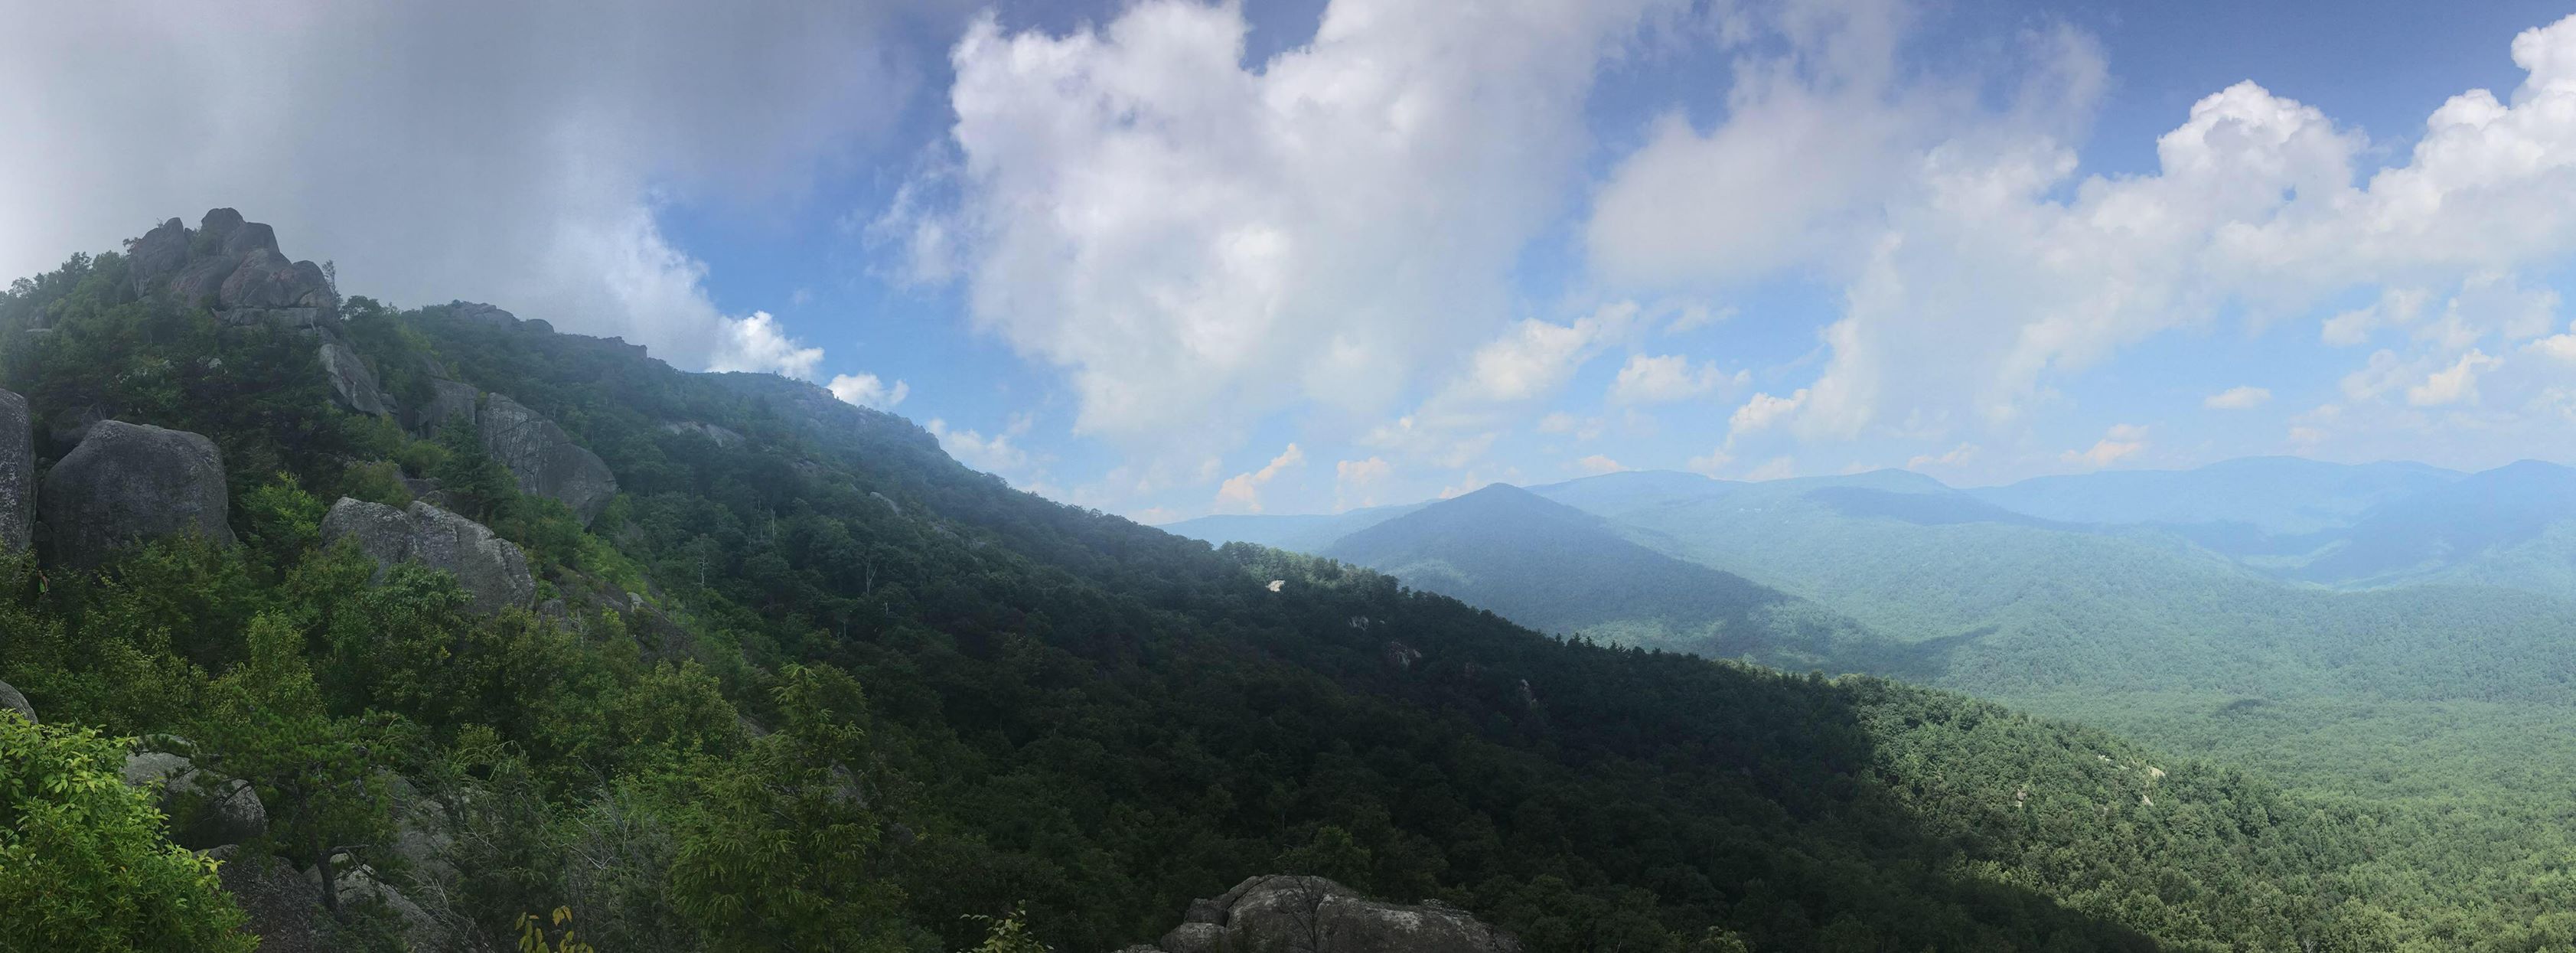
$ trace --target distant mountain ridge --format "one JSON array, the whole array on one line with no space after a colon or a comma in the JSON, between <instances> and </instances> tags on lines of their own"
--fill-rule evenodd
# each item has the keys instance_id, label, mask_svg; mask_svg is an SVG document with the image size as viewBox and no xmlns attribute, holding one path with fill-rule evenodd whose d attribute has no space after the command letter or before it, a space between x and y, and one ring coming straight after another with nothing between
<instances>
[{"instance_id":1,"label":"distant mountain ridge","mask_svg":"<svg viewBox=\"0 0 2576 953\"><path fill-rule=\"evenodd\" d=\"M1799 499L1854 518L1883 518L1916 525L1995 524L2129 538L2168 548L2195 550L2273 579L2349 590L2434 582L2491 585L2576 599L2576 469L2528 460L2473 475L2412 462L2341 464L2287 457L2233 459L2188 471L2116 471L2036 478L2002 486L1954 489L1927 475L1900 470L1746 483L1666 471L1633 471L1530 487L1532 493L1633 526L1652 525L1654 508L1742 495L1745 501ZM1216 542L1240 540L1310 553L1327 553L1344 538L1431 504L1427 502L1319 516L1214 515L1168 525L1168 531ZM1645 545L1668 553L1675 547L1645 539Z\"/></svg>"},{"instance_id":2,"label":"distant mountain ridge","mask_svg":"<svg viewBox=\"0 0 2576 953\"><path fill-rule=\"evenodd\" d=\"M2233 459L2190 470L2134 470L2033 478L2001 486L1967 489L1962 492L2019 513L2065 522L2137 524L2246 523L2269 533L2305 533L2349 524L2371 508L2465 479L2467 474L2407 461L2350 465L2278 456Z\"/></svg>"},{"instance_id":3,"label":"distant mountain ridge","mask_svg":"<svg viewBox=\"0 0 2576 953\"><path fill-rule=\"evenodd\" d=\"M1392 519L1319 550L1541 628L1735 658L1744 648L1692 640L1669 622L1696 594L1639 591L1655 584L1723 589L1676 574L1583 568L1618 563L1571 553L1640 549L1775 593L1853 628L1828 640L1777 639L1767 664L1892 675L2096 723L2190 750L2316 763L2348 782L2443 790L2484 765L2489 734L2457 707L2576 714L2576 469L2536 462L2465 475L2421 467L2255 460L2203 473L2132 474L2105 491L2059 480L2032 501L2013 488L1951 489L1922 474L1892 471L1747 483L1665 472L1618 473L1529 488L1527 494L1599 517L1580 545L1517 561L1478 553L1564 532L1563 521L1489 508L1473 534L1391 551L1379 538L1405 530ZM2390 732L2422 739L2424 754L2399 772L2359 770ZM2230 499L2145 500L2138 486L2201 489ZM2243 729L2244 711L2310 728L2277 736ZM2095 517L2242 518L2221 522L2119 522ZM1637 586L1585 585L1596 573L1637 581ZM2099 513L2066 502L2090 496L2105 500ZM1602 544L1601 532L1632 545Z\"/></svg>"},{"instance_id":4,"label":"distant mountain ridge","mask_svg":"<svg viewBox=\"0 0 2576 953\"><path fill-rule=\"evenodd\" d=\"M1509 485L1495 484L1451 499L1427 504L1341 538L1322 555L1387 573L1416 588L1458 598L1535 629L1717 657L1748 658L1783 667L1808 667L1860 649L1871 640L1865 630L1808 602L1736 575L1666 555L1630 540L1606 519Z\"/></svg>"}]
</instances>

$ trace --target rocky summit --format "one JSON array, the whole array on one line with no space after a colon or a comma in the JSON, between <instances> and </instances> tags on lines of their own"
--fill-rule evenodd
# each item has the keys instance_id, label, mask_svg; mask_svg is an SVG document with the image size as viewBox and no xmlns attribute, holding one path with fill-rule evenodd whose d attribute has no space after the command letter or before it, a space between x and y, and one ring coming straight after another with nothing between
<instances>
[{"instance_id":1,"label":"rocky summit","mask_svg":"<svg viewBox=\"0 0 2576 953\"><path fill-rule=\"evenodd\" d=\"M266 320L298 328L315 328L337 320L340 301L325 269L311 261L290 261L278 247L273 229L268 224L248 222L234 209L218 208L205 213L197 230L190 230L174 217L133 242L128 249L128 293L136 297L165 293L185 305L207 307L228 325Z\"/></svg>"}]
</instances>

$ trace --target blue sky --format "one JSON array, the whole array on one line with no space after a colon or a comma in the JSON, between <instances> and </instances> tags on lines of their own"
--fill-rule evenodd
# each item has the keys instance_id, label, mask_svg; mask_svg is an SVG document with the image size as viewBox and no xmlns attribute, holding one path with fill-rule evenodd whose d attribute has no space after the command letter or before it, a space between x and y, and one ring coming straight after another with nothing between
<instances>
[{"instance_id":1,"label":"blue sky","mask_svg":"<svg viewBox=\"0 0 2576 953\"><path fill-rule=\"evenodd\" d=\"M1965 485L2108 467L2176 467L2265 452L2480 468L2531 456L2576 463L2576 349L2563 292L2576 278L2576 23L2565 4L1808 2L1294 0L1278 3L747 5L727 16L647 2L606 23L571 8L267 5L248 18L174 10L46 10L0 59L0 127L54 148L0 159L0 262L19 274L217 203L277 224L291 254L337 259L345 289L411 304L481 298L575 331L628 336L678 366L780 370L923 422L961 459L1049 496L1157 522L1214 512L1313 512L1631 467L1759 478L1899 466Z\"/></svg>"}]
</instances>

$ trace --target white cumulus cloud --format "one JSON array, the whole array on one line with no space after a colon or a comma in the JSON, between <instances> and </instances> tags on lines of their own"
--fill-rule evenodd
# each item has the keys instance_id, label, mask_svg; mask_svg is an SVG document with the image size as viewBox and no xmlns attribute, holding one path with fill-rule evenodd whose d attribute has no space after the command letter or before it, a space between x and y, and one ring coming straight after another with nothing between
<instances>
[{"instance_id":1,"label":"white cumulus cloud","mask_svg":"<svg viewBox=\"0 0 2576 953\"><path fill-rule=\"evenodd\" d=\"M2071 39L2006 106L1968 106L1926 139L1884 138L1903 158L1889 182L1861 203L1793 214L1848 237L1848 215L1865 217L1860 236L1825 243L1854 250L1842 317L1825 331L1826 362L1783 422L1805 439L1848 439L1874 435L1936 441L1964 428L2022 435L2033 406L2062 399L2057 383L2145 338L2241 312L2254 324L2306 315L2326 300L2357 291L2380 293L2377 305L2328 318L2321 336L2330 344L2361 344L2386 327L2412 326L2411 343L2346 391L2422 393L2425 400L2469 404L2495 358L2469 359L2470 349L2543 335L2555 320L2555 293L2519 285L2513 276L2559 267L2576 248L2576 16L2515 36L2509 51L2526 76L2509 97L2471 89L2434 110L2410 152L2374 173L2367 138L2316 109L2246 81L2204 96L2156 145L2157 166L2146 174L2081 176L2064 126L2033 118L2079 112L2092 87L2079 80L2053 93L2046 76L2093 77L2089 43ZM1728 280L1742 263L1763 275L1789 268L1767 252L1704 245L1690 254L1630 261L1638 281ZM1640 176L1638 209L1669 193L1678 207L1694 200L1677 176ZM1846 99L1821 107L1830 116L1882 106ZM1615 250L1595 267L1613 279L1627 274ZM1595 209L1594 233L1614 227L1617 206ZM1717 172L1734 160L1710 159L1678 168ZM1624 195L1631 182L1614 180L1604 195ZM2431 295L2447 289L2451 300L2435 312ZM2126 456L2111 439L2102 462Z\"/></svg>"},{"instance_id":2,"label":"white cumulus cloud","mask_svg":"<svg viewBox=\"0 0 2576 953\"><path fill-rule=\"evenodd\" d=\"M2202 402L2203 408L2237 410L2257 407L2269 401L2273 395L2269 389L2257 386L2242 385L2207 396Z\"/></svg>"},{"instance_id":3,"label":"white cumulus cloud","mask_svg":"<svg viewBox=\"0 0 2576 953\"><path fill-rule=\"evenodd\" d=\"M1767 429L1797 411L1808 399L1809 391L1801 389L1785 397L1774 396L1768 393L1757 393L1731 415L1729 423L1729 441L1737 436Z\"/></svg>"},{"instance_id":4,"label":"white cumulus cloud","mask_svg":"<svg viewBox=\"0 0 2576 953\"><path fill-rule=\"evenodd\" d=\"M1304 453L1296 443L1289 443L1283 451L1258 470L1235 475L1222 482L1217 495L1219 505L1232 505L1250 512L1260 512L1263 508L1259 495L1261 489L1285 471L1304 464Z\"/></svg>"},{"instance_id":5,"label":"white cumulus cloud","mask_svg":"<svg viewBox=\"0 0 2576 953\"><path fill-rule=\"evenodd\" d=\"M2063 461L2098 469L2135 456L2146 448L2146 427L2120 423L2109 428L2103 437L2090 447L2082 450L2068 450L2060 456Z\"/></svg>"},{"instance_id":6,"label":"white cumulus cloud","mask_svg":"<svg viewBox=\"0 0 2576 953\"><path fill-rule=\"evenodd\" d=\"M853 375L836 375L826 386L836 398L850 404L881 410L889 410L903 401L909 394L909 384L899 379L889 387L878 375L862 373Z\"/></svg>"},{"instance_id":7,"label":"white cumulus cloud","mask_svg":"<svg viewBox=\"0 0 2576 953\"><path fill-rule=\"evenodd\" d=\"M1627 404L1647 404L1679 401L1712 393L1728 381L1728 376L1709 363L1694 364L1684 355L1656 355L1636 354L1619 371L1608 395L1613 402Z\"/></svg>"},{"instance_id":8,"label":"white cumulus cloud","mask_svg":"<svg viewBox=\"0 0 2576 953\"><path fill-rule=\"evenodd\" d=\"M1418 372L1503 324L1507 278L1521 250L1558 212L1586 151L1582 108L1598 62L1661 0L1533 2L1459 7L1402 0L1332 0L1312 42L1260 63L1243 63L1246 22L1238 5L1143 0L1104 23L1060 35L1007 31L987 16L955 44L953 208L904 210L892 227L938 230L901 245L938 248L964 283L972 319L1030 357L1065 368L1080 405L1076 430L1135 441L1166 440L1179 424L1205 428L1209 414L1254 416L1300 400L1367 413L1404 394Z\"/></svg>"},{"instance_id":9,"label":"white cumulus cloud","mask_svg":"<svg viewBox=\"0 0 2576 953\"><path fill-rule=\"evenodd\" d=\"M2412 406L2433 407L2465 402L2476 403L2479 397L2477 385L2480 373L2498 364L2500 360L2473 349L2452 364L2431 374L2420 383L2409 386L2406 391L2407 402Z\"/></svg>"}]
</instances>

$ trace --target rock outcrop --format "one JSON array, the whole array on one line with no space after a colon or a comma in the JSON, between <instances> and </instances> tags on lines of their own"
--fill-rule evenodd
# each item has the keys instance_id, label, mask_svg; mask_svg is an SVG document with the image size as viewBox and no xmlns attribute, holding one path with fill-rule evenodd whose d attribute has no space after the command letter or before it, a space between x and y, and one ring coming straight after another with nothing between
<instances>
[{"instance_id":1,"label":"rock outcrop","mask_svg":"<svg viewBox=\"0 0 2576 953\"><path fill-rule=\"evenodd\" d=\"M333 856L333 877L337 901L344 906L379 903L398 918L406 945L412 950L443 950L456 948L452 939L426 910L395 887L384 882L371 865L362 863L348 853ZM318 892L321 882L320 867L304 869L303 878L308 888Z\"/></svg>"},{"instance_id":2,"label":"rock outcrop","mask_svg":"<svg viewBox=\"0 0 2576 953\"><path fill-rule=\"evenodd\" d=\"M122 548L165 537L194 532L227 547L236 541L227 523L228 490L221 455L211 440L199 434L109 420L96 423L77 447L54 466L44 479L38 503L55 560L77 567L97 566Z\"/></svg>"},{"instance_id":3,"label":"rock outcrop","mask_svg":"<svg viewBox=\"0 0 2576 953\"><path fill-rule=\"evenodd\" d=\"M322 268L311 261L291 261L279 250L272 227L245 221L235 209L213 209L205 215L193 233L174 217L128 246L129 291L138 298L164 292L185 305L209 307L228 325L267 321L298 328L317 328L337 320L339 300Z\"/></svg>"},{"instance_id":4,"label":"rock outcrop","mask_svg":"<svg viewBox=\"0 0 2576 953\"><path fill-rule=\"evenodd\" d=\"M267 831L267 816L255 789L246 781L224 777L197 768L188 757L164 751L145 750L129 755L121 776L128 785L159 790L160 807L172 820L172 842L193 849L206 849L243 842L260 836Z\"/></svg>"},{"instance_id":5,"label":"rock outcrop","mask_svg":"<svg viewBox=\"0 0 2576 953\"><path fill-rule=\"evenodd\" d=\"M697 421L679 421L662 424L662 431L678 435L695 435L704 437L720 448L730 447L742 443L745 439L742 434L721 426Z\"/></svg>"},{"instance_id":6,"label":"rock outcrop","mask_svg":"<svg viewBox=\"0 0 2576 953\"><path fill-rule=\"evenodd\" d=\"M612 472L597 455L575 443L561 427L508 397L494 392L484 399L478 421L482 443L488 453L513 473L522 492L565 502L585 524L596 518L618 491Z\"/></svg>"},{"instance_id":7,"label":"rock outcrop","mask_svg":"<svg viewBox=\"0 0 2576 953\"><path fill-rule=\"evenodd\" d=\"M32 542L35 495L33 432L29 405L21 395L0 390L0 552L24 552Z\"/></svg>"},{"instance_id":8,"label":"rock outcrop","mask_svg":"<svg viewBox=\"0 0 2576 953\"><path fill-rule=\"evenodd\" d=\"M521 550L480 524L424 502L414 501L406 510L344 497L329 510L319 528L325 545L349 537L379 565L379 574L398 563L413 562L451 573L471 599L470 610L488 615L512 606L526 607L534 601L535 585Z\"/></svg>"},{"instance_id":9,"label":"rock outcrop","mask_svg":"<svg viewBox=\"0 0 2576 953\"><path fill-rule=\"evenodd\" d=\"M23 695L17 689L5 682L0 682L0 709L15 711L31 723L40 723L37 712Z\"/></svg>"},{"instance_id":10,"label":"rock outcrop","mask_svg":"<svg viewBox=\"0 0 2576 953\"><path fill-rule=\"evenodd\" d=\"M391 402L383 393L374 375L355 351L345 343L334 341L321 345L317 355L335 402L350 410L367 415L384 416L391 413Z\"/></svg>"},{"instance_id":11,"label":"rock outcrop","mask_svg":"<svg viewBox=\"0 0 2576 953\"><path fill-rule=\"evenodd\" d=\"M417 435L432 436L454 419L472 424L476 418L479 393L473 386L441 378L431 380L432 394L428 400L409 410L404 421L407 428Z\"/></svg>"},{"instance_id":12,"label":"rock outcrop","mask_svg":"<svg viewBox=\"0 0 2576 953\"><path fill-rule=\"evenodd\" d=\"M522 321L509 311L487 303L452 300L447 307L449 319L463 322L505 328L517 327Z\"/></svg>"},{"instance_id":13,"label":"rock outcrop","mask_svg":"<svg viewBox=\"0 0 2576 953\"><path fill-rule=\"evenodd\" d=\"M1521 948L1515 936L1480 922L1462 910L1432 902L1409 906L1370 901L1340 884L1322 877L1272 875L1252 877L1219 897L1192 902L1181 925L1166 934L1156 946L1130 946L1125 953L1213 953L1230 950L1294 950L1309 953L1517 953Z\"/></svg>"}]
</instances>

